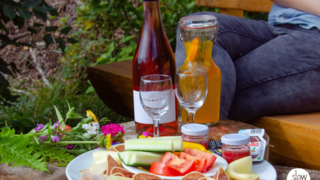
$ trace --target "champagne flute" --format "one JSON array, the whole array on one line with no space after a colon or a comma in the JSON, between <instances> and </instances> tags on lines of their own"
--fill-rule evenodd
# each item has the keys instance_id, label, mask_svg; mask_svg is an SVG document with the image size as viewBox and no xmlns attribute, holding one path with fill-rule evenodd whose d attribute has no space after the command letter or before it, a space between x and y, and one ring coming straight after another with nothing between
<instances>
[{"instance_id":1,"label":"champagne flute","mask_svg":"<svg viewBox=\"0 0 320 180\"><path fill-rule=\"evenodd\" d=\"M159 137L159 123L162 116L168 111L174 96L174 93L172 89L172 81L170 76L161 74L155 74L153 75L142 76L142 78L141 76L139 95L140 93L140 100L142 105L144 109L147 113L152 119L153 121L153 125L154 137Z\"/></svg>"},{"instance_id":2,"label":"champagne flute","mask_svg":"<svg viewBox=\"0 0 320 180\"><path fill-rule=\"evenodd\" d=\"M190 123L194 123L195 118L195 114L196 112L203 104L207 95L208 89L208 85L206 73L204 70L200 69L185 69L187 70L182 70L178 71L176 75L177 87L175 91L176 92L176 96L179 101L180 105L187 110L188 114L188 118L187 122Z\"/></svg>"}]
</instances>

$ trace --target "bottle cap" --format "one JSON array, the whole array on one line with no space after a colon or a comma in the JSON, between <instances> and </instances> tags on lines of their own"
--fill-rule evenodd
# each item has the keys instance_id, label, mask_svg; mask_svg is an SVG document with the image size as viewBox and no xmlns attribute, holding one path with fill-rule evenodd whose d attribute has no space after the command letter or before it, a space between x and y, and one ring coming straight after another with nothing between
<instances>
[{"instance_id":1,"label":"bottle cap","mask_svg":"<svg viewBox=\"0 0 320 180\"><path fill-rule=\"evenodd\" d=\"M207 135L209 131L209 128L205 125L194 123L190 123L192 124L186 124L181 127L181 131L183 134L190 135L198 136L203 135Z\"/></svg>"},{"instance_id":2,"label":"bottle cap","mask_svg":"<svg viewBox=\"0 0 320 180\"><path fill-rule=\"evenodd\" d=\"M250 141L250 136L245 134L226 134L228 135L224 135L221 137L221 141L223 144L232 145L239 145L248 144Z\"/></svg>"}]
</instances>

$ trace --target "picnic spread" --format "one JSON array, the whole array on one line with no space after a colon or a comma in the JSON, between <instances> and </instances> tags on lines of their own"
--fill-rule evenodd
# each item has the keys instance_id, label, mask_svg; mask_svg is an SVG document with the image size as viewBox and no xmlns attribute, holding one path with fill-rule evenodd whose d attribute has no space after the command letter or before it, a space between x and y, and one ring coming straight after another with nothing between
<instances>
[{"instance_id":1,"label":"picnic spread","mask_svg":"<svg viewBox=\"0 0 320 180\"><path fill-rule=\"evenodd\" d=\"M48 168L51 174L44 172L38 171L25 166L21 167L9 167L4 164L0 164L0 179L9 180L19 179L20 180L25 180L29 179L40 180L46 179L47 180L67 180L66 173L66 167L59 167L55 166L59 163L48 163ZM219 140L223 133L219 133L222 129L226 133L234 133L241 129L257 128L253 126L248 124L229 120L220 120L219 125L210 128L209 132L209 136L210 140ZM123 139L132 139L137 137L134 126L134 121L130 122L119 124L124 127L126 134ZM295 167L277 166L273 166L277 173L277 180L286 180L288 173ZM306 169L312 178L316 179L320 177L320 171ZM87 169L91 164L86 164Z\"/></svg>"}]
</instances>

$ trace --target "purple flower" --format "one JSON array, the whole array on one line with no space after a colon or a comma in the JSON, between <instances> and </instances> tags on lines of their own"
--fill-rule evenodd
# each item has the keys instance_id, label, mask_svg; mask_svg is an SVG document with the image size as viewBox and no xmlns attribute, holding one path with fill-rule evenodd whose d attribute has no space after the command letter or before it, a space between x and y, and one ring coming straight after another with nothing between
<instances>
[{"instance_id":1,"label":"purple flower","mask_svg":"<svg viewBox=\"0 0 320 180\"><path fill-rule=\"evenodd\" d=\"M60 139L60 137L59 137L55 135L56 136L52 136L51 138L54 143L58 142Z\"/></svg>"},{"instance_id":2,"label":"purple flower","mask_svg":"<svg viewBox=\"0 0 320 180\"><path fill-rule=\"evenodd\" d=\"M73 149L73 145L71 143L69 146L68 144L65 148L72 150Z\"/></svg>"},{"instance_id":3,"label":"purple flower","mask_svg":"<svg viewBox=\"0 0 320 180\"><path fill-rule=\"evenodd\" d=\"M54 129L58 128L60 125L59 121L58 121L54 123L53 128Z\"/></svg>"},{"instance_id":4,"label":"purple flower","mask_svg":"<svg viewBox=\"0 0 320 180\"><path fill-rule=\"evenodd\" d=\"M38 138L40 141L40 143L43 143L43 139L47 140L47 137L45 136L40 136L42 137Z\"/></svg>"},{"instance_id":5,"label":"purple flower","mask_svg":"<svg viewBox=\"0 0 320 180\"><path fill-rule=\"evenodd\" d=\"M43 127L45 125L41 124L37 124L37 126L34 130L34 132L40 131Z\"/></svg>"}]
</instances>

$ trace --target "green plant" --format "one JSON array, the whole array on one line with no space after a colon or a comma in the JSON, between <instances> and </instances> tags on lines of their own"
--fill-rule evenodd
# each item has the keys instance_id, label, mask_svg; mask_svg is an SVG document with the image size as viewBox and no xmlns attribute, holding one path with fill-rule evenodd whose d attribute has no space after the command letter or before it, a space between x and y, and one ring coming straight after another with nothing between
<instances>
[{"instance_id":1,"label":"green plant","mask_svg":"<svg viewBox=\"0 0 320 180\"><path fill-rule=\"evenodd\" d=\"M34 15L37 19L41 19L44 23L48 19L47 16L49 14L52 16L58 16L59 14L56 9L49 5L43 0L26 0L22 1L10 0L2 0L0 3L0 39L1 41L0 46L1 48L11 44L17 46L25 46L32 47L31 43L25 42L18 42L20 41L10 39L9 34L11 33L7 27L6 28L6 23L11 22L17 27L21 29L26 26L28 31L33 35L38 33L37 28L45 25L43 24L34 22L32 26L27 23L26 22ZM46 26L45 29L47 33L43 38L45 42L47 47L54 42L58 44L62 51L64 51L66 46L66 40L72 44L77 42L74 38L68 37L68 34L72 28L69 26L61 28L58 35L53 34L60 28L56 26ZM13 105L11 103L17 102L18 96L12 95L9 89L9 84L7 80L0 73L0 105L7 106ZM19 72L13 63L7 64L4 60L0 58L0 66L1 64L0 72L11 75L16 72ZM11 66L11 71L6 67Z\"/></svg>"}]
</instances>

